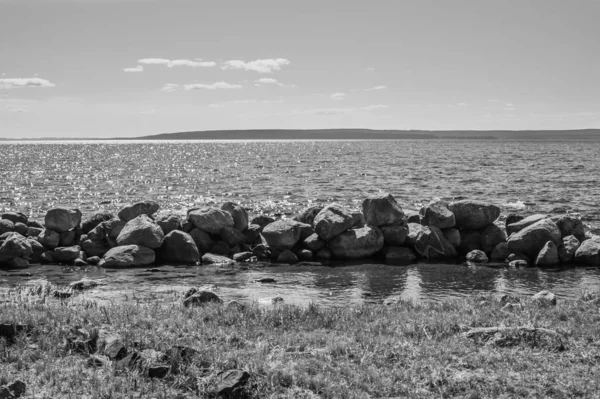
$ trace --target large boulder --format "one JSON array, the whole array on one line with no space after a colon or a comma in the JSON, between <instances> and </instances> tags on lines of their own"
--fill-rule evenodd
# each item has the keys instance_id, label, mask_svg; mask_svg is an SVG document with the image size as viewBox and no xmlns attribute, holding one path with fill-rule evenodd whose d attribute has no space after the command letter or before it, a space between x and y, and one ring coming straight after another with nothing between
<instances>
[{"instance_id":1,"label":"large boulder","mask_svg":"<svg viewBox=\"0 0 600 399\"><path fill-rule=\"evenodd\" d=\"M600 266L600 236L595 236L582 242L580 246L576 251L574 259L576 263L584 265L589 265Z\"/></svg>"},{"instance_id":2,"label":"large boulder","mask_svg":"<svg viewBox=\"0 0 600 399\"><path fill-rule=\"evenodd\" d=\"M40 243L45 246L51 249L59 246L60 240L60 234L55 231L49 229L45 229L39 234L37 238Z\"/></svg>"},{"instance_id":3,"label":"large boulder","mask_svg":"<svg viewBox=\"0 0 600 399\"><path fill-rule=\"evenodd\" d=\"M160 226L164 234L166 235L175 230L182 230L182 218L177 215L164 215L156 219L156 223Z\"/></svg>"},{"instance_id":4,"label":"large boulder","mask_svg":"<svg viewBox=\"0 0 600 399\"><path fill-rule=\"evenodd\" d=\"M9 232L13 232L15 226L13 222L7 219L0 219L0 234L3 234Z\"/></svg>"},{"instance_id":5,"label":"large boulder","mask_svg":"<svg viewBox=\"0 0 600 399\"><path fill-rule=\"evenodd\" d=\"M23 224L27 225L28 222L28 218L24 213L20 212L5 212L7 213L2 214L1 219L9 220L15 224L18 223L23 223Z\"/></svg>"},{"instance_id":6,"label":"large boulder","mask_svg":"<svg viewBox=\"0 0 600 399\"><path fill-rule=\"evenodd\" d=\"M163 260L170 262L188 264L196 264L200 259L200 254L196 245L192 237L188 234L182 231L177 230L173 230L165 236L162 246L160 250L160 255Z\"/></svg>"},{"instance_id":7,"label":"large boulder","mask_svg":"<svg viewBox=\"0 0 600 399\"><path fill-rule=\"evenodd\" d=\"M482 231L480 236L481 250L488 254L501 242L506 242L507 239L506 234L503 229L494 224L488 226Z\"/></svg>"},{"instance_id":8,"label":"large boulder","mask_svg":"<svg viewBox=\"0 0 600 399\"><path fill-rule=\"evenodd\" d=\"M45 216L45 225L46 229L50 229L60 233L73 229L78 226L81 222L82 215L80 209L75 209L55 208L48 211Z\"/></svg>"},{"instance_id":9,"label":"large boulder","mask_svg":"<svg viewBox=\"0 0 600 399\"><path fill-rule=\"evenodd\" d=\"M280 219L266 226L261 233L269 247L273 249L280 249L278 250L290 249L300 240L304 224L290 219Z\"/></svg>"},{"instance_id":10,"label":"large boulder","mask_svg":"<svg viewBox=\"0 0 600 399\"><path fill-rule=\"evenodd\" d=\"M506 227L507 233L509 236L514 233L518 232L525 228L542 220L548 218L548 216L543 214L534 214L507 225Z\"/></svg>"},{"instance_id":11,"label":"large boulder","mask_svg":"<svg viewBox=\"0 0 600 399\"><path fill-rule=\"evenodd\" d=\"M136 245L152 249L158 248L162 245L164 238L164 234L162 230L149 216L142 214L126 223L116 240L119 246Z\"/></svg>"},{"instance_id":12,"label":"large boulder","mask_svg":"<svg viewBox=\"0 0 600 399\"><path fill-rule=\"evenodd\" d=\"M548 241L552 241L555 245L559 245L561 242L561 234L557 225L550 218L545 218L511 235L508 240L508 247L510 252L523 254L532 259L536 259L539 253Z\"/></svg>"},{"instance_id":13,"label":"large boulder","mask_svg":"<svg viewBox=\"0 0 600 399\"><path fill-rule=\"evenodd\" d=\"M428 205L421 208L420 213L420 223L427 226L435 226L441 229L445 229L454 227L456 223L454 214L449 210L448 205L445 201L431 201Z\"/></svg>"},{"instance_id":14,"label":"large boulder","mask_svg":"<svg viewBox=\"0 0 600 399\"><path fill-rule=\"evenodd\" d=\"M393 225L389 225L381 226L380 228L384 236L384 242L386 246L394 247L398 247L404 245L408 236L408 229L405 224L400 225L397 224Z\"/></svg>"},{"instance_id":15,"label":"large boulder","mask_svg":"<svg viewBox=\"0 0 600 399\"><path fill-rule=\"evenodd\" d=\"M557 246L554 242L548 241L540 251L535 261L535 266L552 266L557 265L560 263Z\"/></svg>"},{"instance_id":16,"label":"large boulder","mask_svg":"<svg viewBox=\"0 0 600 399\"><path fill-rule=\"evenodd\" d=\"M11 263L15 258L24 259L30 259L33 253L33 251L30 242L23 236L17 233L10 233L0 246L0 264L6 264Z\"/></svg>"},{"instance_id":17,"label":"large boulder","mask_svg":"<svg viewBox=\"0 0 600 399\"><path fill-rule=\"evenodd\" d=\"M448 208L455 216L456 225L460 228L467 229L482 229L492 224L499 217L501 209L497 206L486 202L471 200L461 200L449 204Z\"/></svg>"},{"instance_id":18,"label":"large boulder","mask_svg":"<svg viewBox=\"0 0 600 399\"><path fill-rule=\"evenodd\" d=\"M93 215L84 220L81 225L82 233L87 234L98 225L103 222L114 218L114 214L104 212L100 212Z\"/></svg>"},{"instance_id":19,"label":"large boulder","mask_svg":"<svg viewBox=\"0 0 600 399\"><path fill-rule=\"evenodd\" d=\"M144 201L123 207L118 214L118 218L126 222L128 222L141 215L146 215L150 217L160 209L160 205L154 201L148 201Z\"/></svg>"},{"instance_id":20,"label":"large boulder","mask_svg":"<svg viewBox=\"0 0 600 399\"><path fill-rule=\"evenodd\" d=\"M293 218L294 220L311 225L314 225L314 221L315 217L319 214L324 207L322 206L316 205L318 206L312 206L304 210L298 215Z\"/></svg>"},{"instance_id":21,"label":"large boulder","mask_svg":"<svg viewBox=\"0 0 600 399\"><path fill-rule=\"evenodd\" d=\"M445 238L441 230L435 226L423 226L423 229L418 234L415 240L414 249L420 256L426 259L446 259L456 257L457 252L453 245Z\"/></svg>"},{"instance_id":22,"label":"large boulder","mask_svg":"<svg viewBox=\"0 0 600 399\"><path fill-rule=\"evenodd\" d=\"M242 207L232 202L225 202L221 207L221 209L227 211L232 217L234 221L234 225L233 227L240 231L246 230L249 224L248 215L247 211Z\"/></svg>"},{"instance_id":23,"label":"large boulder","mask_svg":"<svg viewBox=\"0 0 600 399\"><path fill-rule=\"evenodd\" d=\"M203 208L193 210L188 213L188 218L194 225L194 226L211 234L219 234L222 228L227 227L234 227L235 223L233 218L229 212L215 207L205 207Z\"/></svg>"},{"instance_id":24,"label":"large boulder","mask_svg":"<svg viewBox=\"0 0 600 399\"><path fill-rule=\"evenodd\" d=\"M82 242L81 246L83 250L89 257L99 256L100 257L107 253L111 247L103 240L93 240L88 238Z\"/></svg>"},{"instance_id":25,"label":"large boulder","mask_svg":"<svg viewBox=\"0 0 600 399\"><path fill-rule=\"evenodd\" d=\"M563 238L569 236L575 236L580 242L585 240L585 232L583 223L580 219L567 215L559 216L551 218L556 223L560 230Z\"/></svg>"},{"instance_id":26,"label":"large boulder","mask_svg":"<svg viewBox=\"0 0 600 399\"><path fill-rule=\"evenodd\" d=\"M329 248L333 256L340 259L354 259L370 257L382 249L384 244L384 239L383 234L379 228L367 225L362 227L349 229L333 238L329 243Z\"/></svg>"},{"instance_id":27,"label":"large boulder","mask_svg":"<svg viewBox=\"0 0 600 399\"><path fill-rule=\"evenodd\" d=\"M155 261L155 254L153 250L149 248L137 245L127 245L123 246L119 246L111 249L104 255L99 264L102 267L128 267L143 266L151 264Z\"/></svg>"},{"instance_id":28,"label":"large boulder","mask_svg":"<svg viewBox=\"0 0 600 399\"><path fill-rule=\"evenodd\" d=\"M215 243L209 234L202 230L197 228L191 229L190 235L194 241L200 253L206 253L211 251Z\"/></svg>"},{"instance_id":29,"label":"large boulder","mask_svg":"<svg viewBox=\"0 0 600 399\"><path fill-rule=\"evenodd\" d=\"M558 252L561 263L568 263L572 262L575 256L576 251L580 247L581 243L575 236L571 235L563 238L563 245L558 247L559 251Z\"/></svg>"},{"instance_id":30,"label":"large boulder","mask_svg":"<svg viewBox=\"0 0 600 399\"><path fill-rule=\"evenodd\" d=\"M395 224L406 224L406 219L403 210L390 193L383 193L381 194L373 195L364 200L362 206L366 224L373 226L379 226Z\"/></svg>"},{"instance_id":31,"label":"large boulder","mask_svg":"<svg viewBox=\"0 0 600 399\"><path fill-rule=\"evenodd\" d=\"M78 245L67 247L59 247L54 249L54 257L55 261L63 263L71 263L75 261L79 257L81 249Z\"/></svg>"},{"instance_id":32,"label":"large boulder","mask_svg":"<svg viewBox=\"0 0 600 399\"><path fill-rule=\"evenodd\" d=\"M352 227L354 223L354 219L351 213L336 205L329 205L321 210L315 217L313 223L316 234L325 241L328 241Z\"/></svg>"}]
</instances>

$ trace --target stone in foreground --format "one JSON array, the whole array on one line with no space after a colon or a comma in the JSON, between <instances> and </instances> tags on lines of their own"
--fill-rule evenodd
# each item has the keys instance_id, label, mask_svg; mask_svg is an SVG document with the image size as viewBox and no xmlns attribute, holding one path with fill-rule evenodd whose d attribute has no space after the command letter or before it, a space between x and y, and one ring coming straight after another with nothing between
<instances>
[{"instance_id":1,"label":"stone in foreground","mask_svg":"<svg viewBox=\"0 0 600 399\"><path fill-rule=\"evenodd\" d=\"M461 200L449 204L448 209L455 215L456 225L461 228L468 229L482 229L493 223L499 217L501 209L497 206L486 202L471 200Z\"/></svg>"},{"instance_id":2,"label":"stone in foreground","mask_svg":"<svg viewBox=\"0 0 600 399\"><path fill-rule=\"evenodd\" d=\"M353 228L337 236L328 243L333 257L341 259L354 259L370 257L382 249L384 244L384 239L383 234L379 228L367 225L359 228Z\"/></svg>"},{"instance_id":3,"label":"stone in foreground","mask_svg":"<svg viewBox=\"0 0 600 399\"><path fill-rule=\"evenodd\" d=\"M48 211L45 216L45 225L46 229L50 229L60 233L73 229L81 223L81 219L82 215L80 210L74 209L55 208Z\"/></svg>"},{"instance_id":4,"label":"stone in foreground","mask_svg":"<svg viewBox=\"0 0 600 399\"><path fill-rule=\"evenodd\" d=\"M466 259L470 262L483 264L484 263L488 263L488 258L484 251L478 250L473 250L467 254Z\"/></svg>"},{"instance_id":5,"label":"stone in foreground","mask_svg":"<svg viewBox=\"0 0 600 399\"><path fill-rule=\"evenodd\" d=\"M33 250L29 241L29 240L17 233L11 233L0 246L0 264L4 263L7 264L11 263L15 259L30 259L33 253Z\"/></svg>"},{"instance_id":6,"label":"stone in foreground","mask_svg":"<svg viewBox=\"0 0 600 399\"><path fill-rule=\"evenodd\" d=\"M457 253L454 247L444 236L440 229L435 226L424 226L422 227L415 238L414 250L422 257L429 260L438 259L444 259L456 257Z\"/></svg>"},{"instance_id":7,"label":"stone in foreground","mask_svg":"<svg viewBox=\"0 0 600 399\"><path fill-rule=\"evenodd\" d=\"M164 238L164 234L161 228L147 215L143 214L127 222L119 234L116 241L119 246L130 245L138 245L153 249L158 248L162 245Z\"/></svg>"},{"instance_id":8,"label":"stone in foreground","mask_svg":"<svg viewBox=\"0 0 600 399\"><path fill-rule=\"evenodd\" d=\"M523 254L532 259L536 259L539 253L549 240L551 241L556 245L560 244L561 240L561 234L559 228L552 220L545 218L531 225L516 233L512 234L508 240L508 248L511 253L518 253Z\"/></svg>"},{"instance_id":9,"label":"stone in foreground","mask_svg":"<svg viewBox=\"0 0 600 399\"><path fill-rule=\"evenodd\" d=\"M591 238L584 241L583 242L580 247L576 250L574 259L577 264L587 265L600 266L600 236L595 236Z\"/></svg>"},{"instance_id":10,"label":"stone in foreground","mask_svg":"<svg viewBox=\"0 0 600 399\"><path fill-rule=\"evenodd\" d=\"M193 210L188 213L188 218L194 225L196 227L210 234L217 234L225 227L234 227L235 223L233 218L230 213L225 210L213 207L205 207L203 208Z\"/></svg>"},{"instance_id":11,"label":"stone in foreground","mask_svg":"<svg viewBox=\"0 0 600 399\"><path fill-rule=\"evenodd\" d=\"M188 264L195 264L200 260L200 255L197 247L192 237L188 234L182 231L177 230L173 230L165 236L163 244L160 250L160 254L163 260L170 262Z\"/></svg>"},{"instance_id":12,"label":"stone in foreground","mask_svg":"<svg viewBox=\"0 0 600 399\"><path fill-rule=\"evenodd\" d=\"M155 254L153 250L146 247L135 245L127 245L125 246L120 246L110 249L103 257L99 263L99 266L104 267L130 267L143 266L151 264L155 261Z\"/></svg>"},{"instance_id":13,"label":"stone in foreground","mask_svg":"<svg viewBox=\"0 0 600 399\"><path fill-rule=\"evenodd\" d=\"M539 292L532 297L533 301L534 301L542 305L544 305L555 306L557 302L555 294L549 291L545 290Z\"/></svg>"},{"instance_id":14,"label":"stone in foreground","mask_svg":"<svg viewBox=\"0 0 600 399\"><path fill-rule=\"evenodd\" d=\"M435 226L441 229L445 229L454 227L456 223L455 220L455 215L450 211L446 202L442 201L433 201L420 210L420 223L426 226Z\"/></svg>"},{"instance_id":15,"label":"stone in foreground","mask_svg":"<svg viewBox=\"0 0 600 399\"><path fill-rule=\"evenodd\" d=\"M406 224L406 219L402 209L391 194L387 193L380 194L371 196L364 200L362 206L366 224L373 226L379 226L395 224Z\"/></svg>"},{"instance_id":16,"label":"stone in foreground","mask_svg":"<svg viewBox=\"0 0 600 399\"><path fill-rule=\"evenodd\" d=\"M278 249L290 249L300 240L301 236L303 223L298 222L291 219L280 219L266 226L261 233L268 245L273 248Z\"/></svg>"},{"instance_id":17,"label":"stone in foreground","mask_svg":"<svg viewBox=\"0 0 600 399\"><path fill-rule=\"evenodd\" d=\"M336 205L329 205L321 210L315 217L313 221L315 232L321 239L328 241L347 230L354 225L354 219L351 213Z\"/></svg>"},{"instance_id":18,"label":"stone in foreground","mask_svg":"<svg viewBox=\"0 0 600 399\"><path fill-rule=\"evenodd\" d=\"M218 295L211 291L202 290L196 292L191 295L187 296L183 301L184 307L190 307L202 305L208 303L221 303L223 302Z\"/></svg>"},{"instance_id":19,"label":"stone in foreground","mask_svg":"<svg viewBox=\"0 0 600 399\"><path fill-rule=\"evenodd\" d=\"M537 259L535 261L535 266L552 266L557 265L560 263L558 251L557 246L552 241L548 241L542 249L538 255Z\"/></svg>"}]
</instances>

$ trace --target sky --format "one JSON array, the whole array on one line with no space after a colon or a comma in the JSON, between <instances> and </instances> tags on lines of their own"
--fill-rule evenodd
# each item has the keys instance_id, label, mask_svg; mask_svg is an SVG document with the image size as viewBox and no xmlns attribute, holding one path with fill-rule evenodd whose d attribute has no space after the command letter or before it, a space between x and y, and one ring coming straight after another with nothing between
<instances>
[{"instance_id":1,"label":"sky","mask_svg":"<svg viewBox=\"0 0 600 399\"><path fill-rule=\"evenodd\" d=\"M320 0L0 0L0 138L75 137L126 137L193 130L353 128L447 130L544 129L600 128L600 0L346 0L342 1Z\"/></svg>"}]
</instances>

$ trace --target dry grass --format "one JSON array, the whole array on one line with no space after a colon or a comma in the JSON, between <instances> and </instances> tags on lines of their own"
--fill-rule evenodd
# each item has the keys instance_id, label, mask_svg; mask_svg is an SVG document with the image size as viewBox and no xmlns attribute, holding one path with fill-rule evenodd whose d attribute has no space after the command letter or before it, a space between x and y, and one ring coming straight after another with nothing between
<instances>
[{"instance_id":1,"label":"dry grass","mask_svg":"<svg viewBox=\"0 0 600 399\"><path fill-rule=\"evenodd\" d=\"M493 298L476 298L433 304L400 303L393 306L369 306L328 309L311 306L304 308L286 305L264 308L254 304L238 309L215 304L194 308L156 302L103 306L77 299L61 300L51 299L50 290L27 290L14 291L11 300L0 305L0 323L20 323L30 325L30 333L21 335L12 343L0 337L0 384L18 379L27 383L27 394L41 398L197 398L214 397L218 372L233 368L245 369L252 375L244 393L251 398L382 398L391 397L430 398L600 397L600 314L598 301L588 296L578 301L560 301L556 307L543 307L526 299L509 311ZM163 379L149 378L144 367L118 367L116 362L108 362L102 367L88 367L89 349L72 344L74 335L118 333L129 351L152 349L167 353L175 344L195 348L197 352L189 361L174 356L168 359L169 373ZM563 348L544 345L527 335L478 340L468 339L465 332L473 327L509 327L525 326L548 329L560 333Z\"/></svg>"}]
</instances>

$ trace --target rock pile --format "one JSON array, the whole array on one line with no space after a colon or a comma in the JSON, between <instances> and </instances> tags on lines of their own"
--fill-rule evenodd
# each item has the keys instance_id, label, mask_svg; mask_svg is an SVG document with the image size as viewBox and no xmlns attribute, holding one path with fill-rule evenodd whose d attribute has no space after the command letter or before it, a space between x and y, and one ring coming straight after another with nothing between
<instances>
[{"instance_id":1,"label":"rock pile","mask_svg":"<svg viewBox=\"0 0 600 399\"><path fill-rule=\"evenodd\" d=\"M600 237L587 237L581 220L567 215L556 217L533 215L525 218L517 215L509 214L504 225L497 222L501 211L498 206L481 201L463 200L450 203L438 200L423 206L419 213L407 215L391 194L373 195L363 201L361 212L354 212L337 205L313 206L292 219L274 219L262 214L251 219L246 210L237 204L228 202L219 207L190 208L185 218L175 215L154 216L160 207L155 201L145 201L124 207L117 214L97 213L82 221L82 213L76 209L55 208L48 211L43 224L30 220L22 213L12 212L3 214L0 220L0 265L22 267L32 263L53 263L84 266L88 264L114 268L144 266L156 263L183 264L248 262L259 259L288 263L303 261L378 257L390 263L408 264L418 260L447 260L466 259L469 263L505 262L517 265L550 266L567 263L600 266Z\"/></svg>"}]
</instances>

